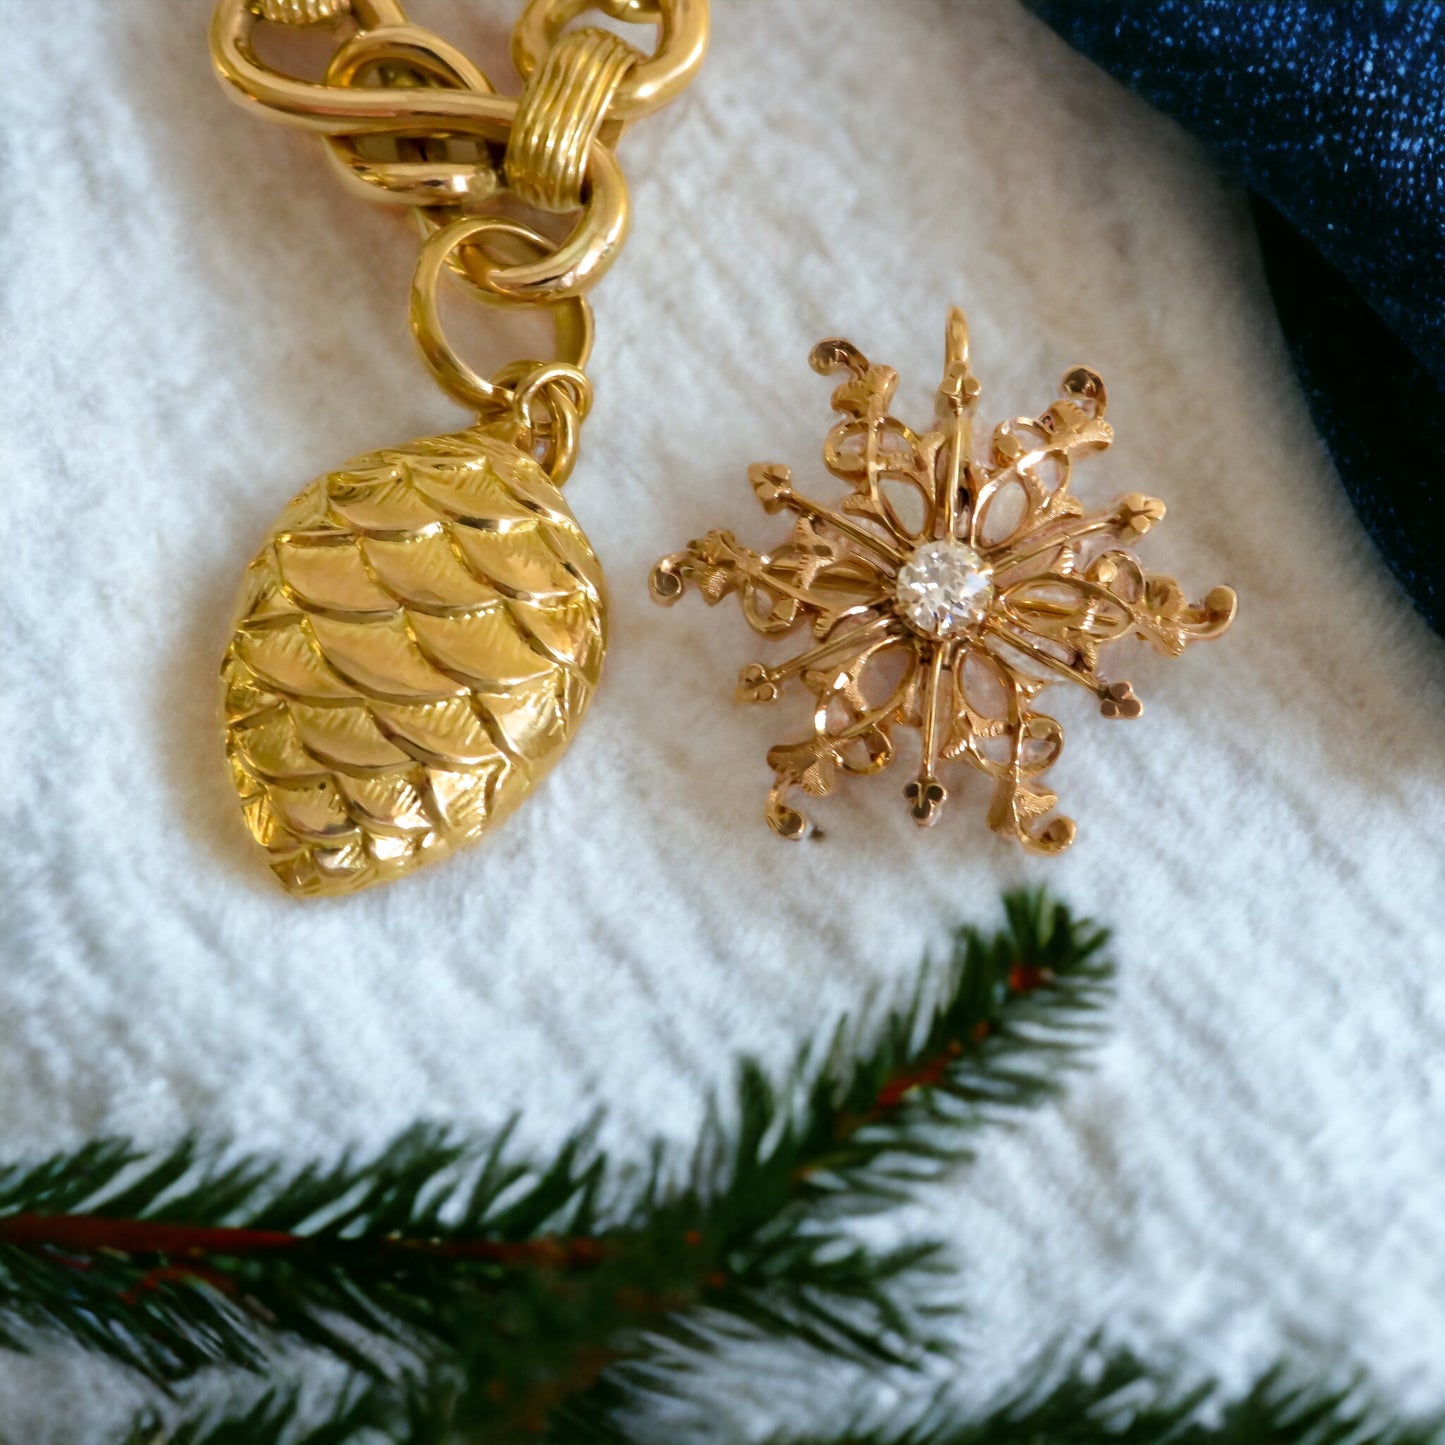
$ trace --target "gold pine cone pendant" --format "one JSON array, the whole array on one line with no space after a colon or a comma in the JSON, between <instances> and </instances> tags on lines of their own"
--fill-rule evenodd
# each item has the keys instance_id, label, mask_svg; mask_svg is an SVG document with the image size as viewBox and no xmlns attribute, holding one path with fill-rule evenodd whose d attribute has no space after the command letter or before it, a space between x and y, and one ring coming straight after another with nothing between
<instances>
[{"instance_id":1,"label":"gold pine cone pendant","mask_svg":"<svg viewBox=\"0 0 1445 1445\"><path fill-rule=\"evenodd\" d=\"M517 807L565 750L599 682L606 640L606 593L600 564L556 486L533 457L515 443L516 426L499 422L364 455L311 482L289 503L248 568L221 674L226 751L246 824L279 881L295 896L343 894L402 875L483 834Z\"/></svg>"}]
</instances>

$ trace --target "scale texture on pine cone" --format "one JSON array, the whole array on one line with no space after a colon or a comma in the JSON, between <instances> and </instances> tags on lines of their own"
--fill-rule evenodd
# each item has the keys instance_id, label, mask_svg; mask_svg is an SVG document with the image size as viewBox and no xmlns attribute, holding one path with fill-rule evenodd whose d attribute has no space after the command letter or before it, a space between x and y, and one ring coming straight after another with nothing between
<instances>
[{"instance_id":1,"label":"scale texture on pine cone","mask_svg":"<svg viewBox=\"0 0 1445 1445\"><path fill-rule=\"evenodd\" d=\"M394 877L480 834L516 807L565 749L598 683L605 642L605 596L600 566L559 492L536 462L513 443L506 428L477 428L363 456L312 482L289 504L250 566L222 673L227 751L247 826L282 884L297 895L347 892Z\"/></svg>"}]
</instances>

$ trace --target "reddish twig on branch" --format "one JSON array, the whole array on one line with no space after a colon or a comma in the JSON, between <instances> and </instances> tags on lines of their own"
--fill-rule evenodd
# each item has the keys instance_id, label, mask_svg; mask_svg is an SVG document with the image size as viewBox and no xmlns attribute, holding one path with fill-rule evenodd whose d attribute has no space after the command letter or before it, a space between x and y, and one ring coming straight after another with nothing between
<instances>
[{"instance_id":1,"label":"reddish twig on branch","mask_svg":"<svg viewBox=\"0 0 1445 1445\"><path fill-rule=\"evenodd\" d=\"M238 1227L203 1227L155 1221L116 1219L95 1215L59 1215L19 1214L0 1220L0 1243L31 1249L44 1248L83 1256L106 1252L138 1256L194 1257L205 1256L238 1257L283 1253L306 1254L323 1249L351 1251L409 1251L449 1259L557 1269L582 1268L601 1263L611 1246L598 1239L544 1237L526 1241L454 1240L391 1236L333 1237L327 1238Z\"/></svg>"}]
</instances>

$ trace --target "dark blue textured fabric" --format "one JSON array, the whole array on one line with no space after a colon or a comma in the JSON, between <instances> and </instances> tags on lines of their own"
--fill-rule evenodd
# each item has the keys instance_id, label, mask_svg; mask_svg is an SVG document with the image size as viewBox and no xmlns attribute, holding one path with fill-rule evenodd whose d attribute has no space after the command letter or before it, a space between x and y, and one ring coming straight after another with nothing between
<instances>
[{"instance_id":1,"label":"dark blue textured fabric","mask_svg":"<svg viewBox=\"0 0 1445 1445\"><path fill-rule=\"evenodd\" d=\"M1436 631L1445 634L1445 573L1438 533L1445 504L1445 5L1428 0L1358 0L1348 3L1238 3L1234 0L1029 0L1031 7L1066 39L1148 100L1186 125L1252 194L1266 269L1306 395L1356 509L1395 573Z\"/></svg>"}]
</instances>

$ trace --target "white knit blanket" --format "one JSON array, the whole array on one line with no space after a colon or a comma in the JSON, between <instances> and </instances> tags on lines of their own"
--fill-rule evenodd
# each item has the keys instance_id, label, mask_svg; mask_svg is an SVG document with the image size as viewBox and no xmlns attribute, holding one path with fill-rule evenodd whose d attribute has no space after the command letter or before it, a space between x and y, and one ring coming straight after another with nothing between
<instances>
[{"instance_id":1,"label":"white knit blanket","mask_svg":"<svg viewBox=\"0 0 1445 1445\"><path fill-rule=\"evenodd\" d=\"M777 1069L864 999L898 997L958 921L995 919L1001 888L1041 882L1115 928L1121 985L1109 1044L1063 1100L1000 1132L902 1223L956 1245L972 1312L954 1327L966 1364L924 1378L816 1369L774 1349L726 1355L651 1439L739 1441L785 1426L836 1424L859 1391L902 1420L945 1380L976 1400L1057 1343L1104 1333L1230 1382L1283 1354L1315 1374L1362 1366L1400 1406L1445 1406L1445 728L1445 651L1410 610L1353 517L1305 411L1279 335L1243 205L1190 142L1013 5L827 0L717 0L712 55L688 97L623 140L637 219L624 255L598 292L597 403L568 496L612 578L614 632L605 685L569 756L528 807L488 843L390 888L347 900L297 904L276 888L243 832L220 758L213 682L239 573L282 504L305 479L365 450L458 424L415 357L403 317L415 237L393 214L340 193L313 139L256 121L226 101L208 68L205 0L9 0L0 10L5 201L0 222L4 859L0 1154L21 1157L111 1131L167 1142L188 1129L300 1160L431 1117L481 1130L521 1110L524 1142L544 1150L598 1105L617 1156L638 1159L654 1134L684 1145L745 1051ZM1118 442L1076 474L1087 501L1143 489L1169 501L1146 557L1196 595L1227 581L1242 598L1232 633L1173 662L1139 648L1127 665L1146 715L1110 724L1058 689L1070 743L1052 777L1081 832L1063 859L1030 859L985 828L983 780L961 779L939 828L915 830L892 775L847 783L816 809L828 841L788 847L764 829L765 749L803 719L804 703L735 711L735 669L762 652L732 608L655 608L644 585L651 561L713 525L760 543L782 534L749 494L746 464L768 458L817 476L830 387L806 368L812 342L840 332L902 372L902 413L928 417L949 302L967 307L988 419L1038 411L1078 360L1106 375ZM59 1348L28 1360L0 1354L0 1435L26 1444L106 1440L143 1393L131 1377ZM499 78L515 3L418 4L415 9Z\"/></svg>"}]
</instances>

